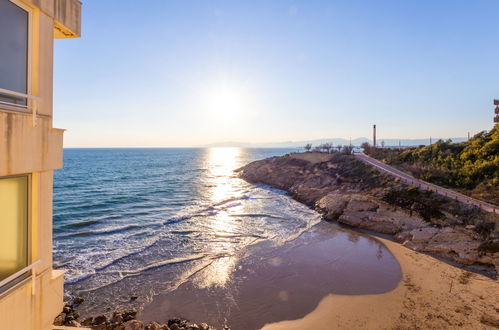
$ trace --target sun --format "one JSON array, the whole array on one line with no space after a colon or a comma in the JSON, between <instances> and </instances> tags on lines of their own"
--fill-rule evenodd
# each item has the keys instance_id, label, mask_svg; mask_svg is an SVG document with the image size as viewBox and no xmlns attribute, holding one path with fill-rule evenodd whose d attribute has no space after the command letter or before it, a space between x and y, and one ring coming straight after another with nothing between
<instances>
[{"instance_id":1,"label":"sun","mask_svg":"<svg viewBox=\"0 0 499 330\"><path fill-rule=\"evenodd\" d=\"M207 89L205 99L205 108L210 116L220 119L224 118L228 119L238 117L247 110L247 105L248 99L246 91L243 87L233 83L220 83Z\"/></svg>"}]
</instances>

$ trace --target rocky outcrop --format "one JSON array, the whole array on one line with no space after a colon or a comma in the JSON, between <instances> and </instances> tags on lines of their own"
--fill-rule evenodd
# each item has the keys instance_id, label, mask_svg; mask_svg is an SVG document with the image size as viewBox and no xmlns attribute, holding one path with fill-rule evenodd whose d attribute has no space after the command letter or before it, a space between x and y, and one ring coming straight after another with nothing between
<instances>
[{"instance_id":1,"label":"rocky outcrop","mask_svg":"<svg viewBox=\"0 0 499 330\"><path fill-rule=\"evenodd\" d=\"M55 326L78 327L82 327L89 328L93 330L215 330L205 323L194 324L184 319L175 318L168 320L167 324L160 324L156 322L152 322L145 324L141 321L137 319L137 310L133 309L121 311L115 311L110 318L105 315L101 315L87 318L80 322L78 322L80 315L74 309L83 302L83 298L75 298L72 303L65 304L63 310L55 319L53 323ZM230 330L228 327L223 330Z\"/></svg>"},{"instance_id":2,"label":"rocky outcrop","mask_svg":"<svg viewBox=\"0 0 499 330\"><path fill-rule=\"evenodd\" d=\"M446 208L432 205L428 206L417 200L413 203L404 203L403 196L398 196L395 189L403 188L413 194L415 187L408 187L360 163L351 157L338 155L321 158L322 162L310 152L311 161L307 161L307 153L275 157L254 162L238 170L241 177L250 182L264 184L288 191L294 198L311 206L322 212L326 220L339 222L343 224L380 233L393 235L397 241L414 250L434 254L465 265L484 264L499 267L499 253L495 251L484 252L480 248L484 242L473 226L464 226L453 212L456 206ZM448 203L458 203L453 200Z\"/></svg>"},{"instance_id":3,"label":"rocky outcrop","mask_svg":"<svg viewBox=\"0 0 499 330\"><path fill-rule=\"evenodd\" d=\"M345 194L333 193L325 196L316 203L316 207L323 212L325 220L335 220L344 224L369 230L385 234L395 234L404 231L427 226L427 223L420 217L415 215L411 216L399 208L390 205L376 198L367 195L357 194Z\"/></svg>"},{"instance_id":4,"label":"rocky outcrop","mask_svg":"<svg viewBox=\"0 0 499 330\"><path fill-rule=\"evenodd\" d=\"M441 228L427 227L420 228L401 232L396 235L396 239L407 247L417 251L432 253L442 256L462 264L470 265L475 263L490 264L497 266L497 261L498 255L490 253L482 253L479 249L482 243L480 239L474 231L469 229L456 227L445 227Z\"/></svg>"}]
</instances>

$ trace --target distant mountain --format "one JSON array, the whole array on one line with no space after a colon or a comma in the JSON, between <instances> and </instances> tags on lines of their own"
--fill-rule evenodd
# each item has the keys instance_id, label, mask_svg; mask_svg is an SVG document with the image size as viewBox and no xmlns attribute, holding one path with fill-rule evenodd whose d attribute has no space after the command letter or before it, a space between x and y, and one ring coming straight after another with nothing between
<instances>
[{"instance_id":1,"label":"distant mountain","mask_svg":"<svg viewBox=\"0 0 499 330\"><path fill-rule=\"evenodd\" d=\"M312 144L312 146L317 146L324 143L331 143L335 146L342 145L349 145L350 141L349 139L337 138L327 138L323 139L298 141L271 142L265 143L258 143L238 142L232 141L216 143L205 145L202 147L235 147L258 148L300 148L308 144ZM401 145L405 147L410 146L430 145L430 139L379 139L377 143L379 147L383 141L386 147L393 147ZM372 144L372 140L364 137L361 137L351 140L352 145L359 146L365 142ZM456 143L465 141L468 139L461 137L455 138L441 138L443 141L450 139ZM440 138L431 138L433 143L439 140Z\"/></svg>"}]
</instances>

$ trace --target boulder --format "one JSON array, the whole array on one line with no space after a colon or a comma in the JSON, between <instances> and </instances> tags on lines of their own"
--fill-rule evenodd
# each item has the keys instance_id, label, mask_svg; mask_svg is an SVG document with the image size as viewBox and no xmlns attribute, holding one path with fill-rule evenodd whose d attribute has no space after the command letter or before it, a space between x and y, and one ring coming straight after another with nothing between
<instances>
[{"instance_id":1,"label":"boulder","mask_svg":"<svg viewBox=\"0 0 499 330\"><path fill-rule=\"evenodd\" d=\"M121 313L124 322L128 322L127 321L136 319L137 311L136 309L129 309L131 310L126 310L122 312Z\"/></svg>"},{"instance_id":2,"label":"boulder","mask_svg":"<svg viewBox=\"0 0 499 330\"><path fill-rule=\"evenodd\" d=\"M198 324L197 324L199 329L202 330L208 330L211 328L207 325L209 324L204 323L200 323Z\"/></svg>"},{"instance_id":3,"label":"boulder","mask_svg":"<svg viewBox=\"0 0 499 330\"><path fill-rule=\"evenodd\" d=\"M81 327L81 324L75 320L71 320L68 324L69 326L74 327Z\"/></svg>"},{"instance_id":4,"label":"boulder","mask_svg":"<svg viewBox=\"0 0 499 330\"><path fill-rule=\"evenodd\" d=\"M166 330L167 328L167 326L166 325L162 325L156 322L151 322L145 326L144 330Z\"/></svg>"},{"instance_id":5,"label":"boulder","mask_svg":"<svg viewBox=\"0 0 499 330\"><path fill-rule=\"evenodd\" d=\"M54 319L53 325L58 326L62 326L64 323L66 316L65 312L60 314Z\"/></svg>"},{"instance_id":6,"label":"boulder","mask_svg":"<svg viewBox=\"0 0 499 330\"><path fill-rule=\"evenodd\" d=\"M367 197L369 196L356 195L352 195L350 199L350 201L347 206L347 210L351 212L371 212L376 211L379 207L379 206L374 200L374 199Z\"/></svg>"},{"instance_id":7,"label":"boulder","mask_svg":"<svg viewBox=\"0 0 499 330\"><path fill-rule=\"evenodd\" d=\"M123 330L143 330L144 328L144 326L142 322L138 320L131 320L126 322L121 326L123 326Z\"/></svg>"},{"instance_id":8,"label":"boulder","mask_svg":"<svg viewBox=\"0 0 499 330\"><path fill-rule=\"evenodd\" d=\"M330 193L320 199L316 204L317 208L324 213L324 217L328 220L337 220L343 213L350 200L350 195L344 195L336 193Z\"/></svg>"},{"instance_id":9,"label":"boulder","mask_svg":"<svg viewBox=\"0 0 499 330\"><path fill-rule=\"evenodd\" d=\"M113 323L123 323L124 321L123 316L123 312L117 311L116 313L115 311L110 319L110 322Z\"/></svg>"},{"instance_id":10,"label":"boulder","mask_svg":"<svg viewBox=\"0 0 499 330\"><path fill-rule=\"evenodd\" d=\"M93 324L93 317L88 317L90 318L87 318L81 322L82 326L89 326Z\"/></svg>"},{"instance_id":11,"label":"boulder","mask_svg":"<svg viewBox=\"0 0 499 330\"><path fill-rule=\"evenodd\" d=\"M93 323L91 324L95 325L98 325L103 324L107 322L107 317L104 315L100 315L98 316L93 319Z\"/></svg>"},{"instance_id":12,"label":"boulder","mask_svg":"<svg viewBox=\"0 0 499 330\"><path fill-rule=\"evenodd\" d=\"M77 297L73 300L73 304L78 305L79 305L85 301L85 298L81 297Z\"/></svg>"}]
</instances>

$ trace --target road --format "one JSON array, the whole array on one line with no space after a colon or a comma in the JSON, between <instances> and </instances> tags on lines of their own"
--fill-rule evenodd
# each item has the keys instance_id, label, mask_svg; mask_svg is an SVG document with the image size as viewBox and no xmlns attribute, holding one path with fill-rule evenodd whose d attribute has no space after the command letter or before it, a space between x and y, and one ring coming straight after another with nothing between
<instances>
[{"instance_id":1,"label":"road","mask_svg":"<svg viewBox=\"0 0 499 330\"><path fill-rule=\"evenodd\" d=\"M487 212L495 213L499 213L499 207L467 196L449 189L444 188L418 179L408 174L394 168L362 153L354 153L355 157L360 160L377 168L378 170L383 171L407 183L418 187L423 190L428 190L459 201L463 203L475 205L476 206Z\"/></svg>"}]
</instances>

